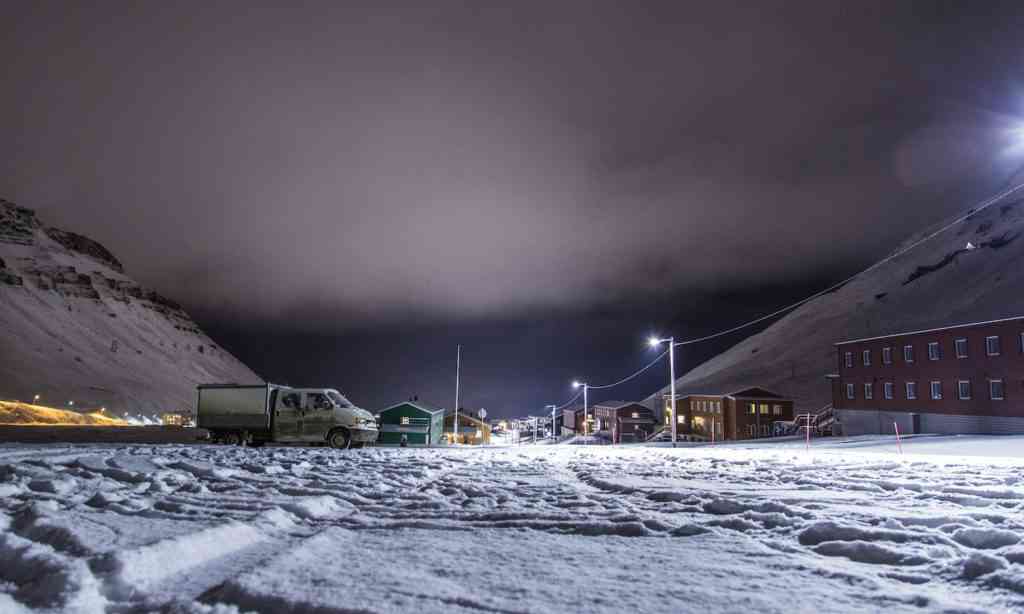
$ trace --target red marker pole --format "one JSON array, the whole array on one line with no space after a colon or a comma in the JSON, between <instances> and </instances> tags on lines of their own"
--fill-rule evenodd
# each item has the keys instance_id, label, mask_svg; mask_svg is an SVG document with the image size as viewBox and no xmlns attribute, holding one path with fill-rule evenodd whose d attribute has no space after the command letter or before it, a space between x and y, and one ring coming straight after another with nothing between
<instances>
[{"instance_id":1,"label":"red marker pole","mask_svg":"<svg viewBox=\"0 0 1024 614\"><path fill-rule=\"evenodd\" d=\"M894 428L896 436L899 452L902 457L903 454L901 440L898 428L898 423L894 421Z\"/></svg>"}]
</instances>

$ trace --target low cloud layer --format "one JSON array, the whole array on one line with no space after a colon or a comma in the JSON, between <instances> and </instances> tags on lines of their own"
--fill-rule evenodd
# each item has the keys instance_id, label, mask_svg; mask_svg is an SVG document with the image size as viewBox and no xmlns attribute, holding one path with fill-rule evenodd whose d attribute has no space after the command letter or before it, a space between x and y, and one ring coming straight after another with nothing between
<instances>
[{"instance_id":1,"label":"low cloud layer","mask_svg":"<svg viewBox=\"0 0 1024 614\"><path fill-rule=\"evenodd\" d=\"M0 193L104 242L128 264L131 273L205 314L300 329L496 317L654 299L691 288L704 290L791 281L866 262L921 223L932 222L993 186L1024 161L1010 137L1024 102L1007 78L1021 61L1012 19L994 8L982 17L915 3L797 3L685 6L675 3L566 3L485 7L477 3L374 3L282 9L223 2L213 6L16 4L3 9L12 28L0 47L10 66L1 77L0 126L7 138Z\"/></svg>"}]
</instances>

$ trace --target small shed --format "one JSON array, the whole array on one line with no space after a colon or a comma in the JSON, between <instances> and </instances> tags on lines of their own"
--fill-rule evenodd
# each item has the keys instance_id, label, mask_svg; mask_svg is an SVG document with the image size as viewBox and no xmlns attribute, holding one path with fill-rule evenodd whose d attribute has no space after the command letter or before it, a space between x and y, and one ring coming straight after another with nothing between
<instances>
[{"instance_id":1,"label":"small shed","mask_svg":"<svg viewBox=\"0 0 1024 614\"><path fill-rule=\"evenodd\" d=\"M432 446L440 444L443 435L444 409L432 407L416 401L406 401L389 407L379 412L378 417L379 434L378 443L382 445L401 445L404 439L409 446Z\"/></svg>"}]
</instances>

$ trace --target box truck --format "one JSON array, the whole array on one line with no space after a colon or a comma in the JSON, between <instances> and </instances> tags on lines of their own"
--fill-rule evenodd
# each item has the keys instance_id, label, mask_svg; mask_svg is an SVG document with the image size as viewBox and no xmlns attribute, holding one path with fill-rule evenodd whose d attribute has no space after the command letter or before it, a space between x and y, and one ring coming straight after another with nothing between
<instances>
[{"instance_id":1,"label":"box truck","mask_svg":"<svg viewBox=\"0 0 1024 614\"><path fill-rule=\"evenodd\" d=\"M198 386L196 426L208 430L210 440L217 443L259 446L267 443L310 444L325 444L335 448L358 447L376 441L378 434L377 424L372 414L354 405L335 389L294 388L270 384L256 385L209 384Z\"/></svg>"}]
</instances>

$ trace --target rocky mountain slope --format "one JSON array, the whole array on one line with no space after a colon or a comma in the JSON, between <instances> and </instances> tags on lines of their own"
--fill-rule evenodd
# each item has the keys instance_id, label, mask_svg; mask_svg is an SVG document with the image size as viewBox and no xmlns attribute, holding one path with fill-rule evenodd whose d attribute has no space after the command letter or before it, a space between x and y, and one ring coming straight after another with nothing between
<instances>
[{"instance_id":1,"label":"rocky mountain slope","mask_svg":"<svg viewBox=\"0 0 1024 614\"><path fill-rule=\"evenodd\" d=\"M838 370L834 343L844 340L964 323L1024 315L1024 188L977 212L966 211L908 238L890 253L895 253L968 212L969 218L906 253L860 275L837 290L805 304L768 327L700 365L676 381L680 392L727 392L750 385L763 386L795 399L797 408L815 410L831 402L831 388L824 376ZM1006 188L1024 182L1024 174L1018 174ZM646 399L651 405L667 388Z\"/></svg>"},{"instance_id":2,"label":"rocky mountain slope","mask_svg":"<svg viewBox=\"0 0 1024 614\"><path fill-rule=\"evenodd\" d=\"M134 282L114 255L100 244L84 236L43 225L33 211L0 199L0 399L29 400L38 394L46 405L62 406L73 400L76 408L107 407L111 413L151 414L192 408L197 384L212 382L261 382L258 376L208 337L178 304Z\"/></svg>"}]
</instances>

